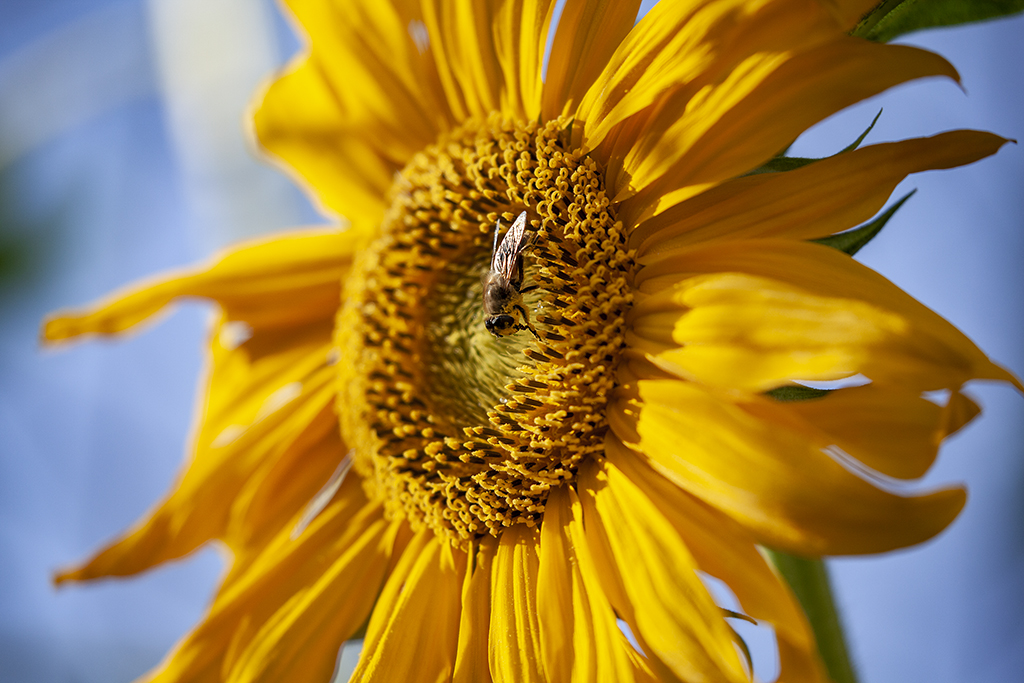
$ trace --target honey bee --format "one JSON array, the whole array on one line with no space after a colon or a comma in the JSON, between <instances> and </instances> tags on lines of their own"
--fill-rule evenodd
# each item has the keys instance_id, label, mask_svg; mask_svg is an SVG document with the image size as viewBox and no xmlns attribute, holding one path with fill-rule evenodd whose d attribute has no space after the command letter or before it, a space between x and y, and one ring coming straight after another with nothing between
<instances>
[{"instance_id":1,"label":"honey bee","mask_svg":"<svg viewBox=\"0 0 1024 683\"><path fill-rule=\"evenodd\" d=\"M537 286L523 287L523 252L531 241L525 238L527 212L520 214L499 243L500 221L496 224L490 269L483 279L483 307L486 315L485 328L497 337L507 336L522 330L528 330L539 340L539 336L530 322L523 300L523 293L534 290Z\"/></svg>"}]
</instances>

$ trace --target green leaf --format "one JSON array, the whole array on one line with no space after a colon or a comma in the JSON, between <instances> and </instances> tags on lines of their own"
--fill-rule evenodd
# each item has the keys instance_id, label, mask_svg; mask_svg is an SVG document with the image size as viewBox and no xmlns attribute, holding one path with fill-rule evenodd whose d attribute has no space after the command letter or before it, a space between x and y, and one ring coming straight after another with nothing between
<instances>
[{"instance_id":1,"label":"green leaf","mask_svg":"<svg viewBox=\"0 0 1024 683\"><path fill-rule=\"evenodd\" d=\"M885 0L869 13L851 33L856 36L879 42L888 42L904 34L928 28L958 25L1006 16L1024 11L1024 0Z\"/></svg>"},{"instance_id":2,"label":"green leaf","mask_svg":"<svg viewBox=\"0 0 1024 683\"><path fill-rule=\"evenodd\" d=\"M829 390L817 389L800 385L778 387L764 393L775 401L785 402L811 400L822 398L831 392Z\"/></svg>"},{"instance_id":3,"label":"green leaf","mask_svg":"<svg viewBox=\"0 0 1024 683\"><path fill-rule=\"evenodd\" d=\"M852 256L856 253L878 234L895 213L917 190L913 190L872 221L858 228L823 238L810 241L834 248Z\"/></svg>"}]
</instances>

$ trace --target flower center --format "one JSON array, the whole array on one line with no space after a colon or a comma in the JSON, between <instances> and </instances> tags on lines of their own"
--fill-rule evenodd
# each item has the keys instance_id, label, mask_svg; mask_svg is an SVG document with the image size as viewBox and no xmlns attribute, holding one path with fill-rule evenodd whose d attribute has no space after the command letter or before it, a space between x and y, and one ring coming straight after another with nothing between
<instances>
[{"instance_id":1,"label":"flower center","mask_svg":"<svg viewBox=\"0 0 1024 683\"><path fill-rule=\"evenodd\" d=\"M470 122L415 157L396 179L380 233L360 255L347 282L336 333L343 360L339 365L339 412L343 436L355 453L355 465L373 496L383 500L387 513L461 542L519 523L534 524L540 520L549 489L574 479L580 460L603 449L606 405L614 383L614 369L624 346L624 316L631 303L632 255L626 251L623 229L610 210L601 170L591 158L569 148L567 121L514 125L495 116L485 122ZM499 218L502 236L523 210L527 213L521 279L514 278L509 298L520 303L519 330L500 338L488 331L484 295Z\"/></svg>"}]
</instances>

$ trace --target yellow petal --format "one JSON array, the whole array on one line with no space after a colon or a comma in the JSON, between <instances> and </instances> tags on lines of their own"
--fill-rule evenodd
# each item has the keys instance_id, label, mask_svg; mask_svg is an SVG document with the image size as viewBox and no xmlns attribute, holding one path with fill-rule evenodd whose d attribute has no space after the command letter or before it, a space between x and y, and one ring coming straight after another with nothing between
<instances>
[{"instance_id":1,"label":"yellow petal","mask_svg":"<svg viewBox=\"0 0 1024 683\"><path fill-rule=\"evenodd\" d=\"M896 341L910 336L909 324L899 316L857 300L819 296L763 278L730 274L695 277L676 287L679 302L691 309L677 321L672 336L681 347L660 353L655 360L664 369L677 371L679 375L717 386L763 392L788 380L837 380L863 372L874 379L878 377L868 369L882 360L883 353L903 370L915 359L896 355ZM930 380L932 367L912 368ZM943 373L944 366L934 370Z\"/></svg>"},{"instance_id":2,"label":"yellow petal","mask_svg":"<svg viewBox=\"0 0 1024 683\"><path fill-rule=\"evenodd\" d=\"M980 414L981 409L973 400L958 391L952 392L944 409L944 423L942 431L946 434L954 434Z\"/></svg>"},{"instance_id":3,"label":"yellow petal","mask_svg":"<svg viewBox=\"0 0 1024 683\"><path fill-rule=\"evenodd\" d=\"M821 3L789 0L716 0L711 2L659 3L632 29L615 51L604 70L585 94L576 115L584 125L583 141L587 148L597 147L611 130L630 117L658 103L665 95L683 90L693 93L706 84L721 81L724 75L749 56L764 50L796 49L839 35L844 29Z\"/></svg>"},{"instance_id":4,"label":"yellow petal","mask_svg":"<svg viewBox=\"0 0 1024 683\"><path fill-rule=\"evenodd\" d=\"M543 82L540 76L550 23L555 4L549 0L504 0L497 9L493 28L494 42L498 60L503 76L504 87L502 92L501 111L510 112L524 120L535 120L540 113Z\"/></svg>"},{"instance_id":5,"label":"yellow petal","mask_svg":"<svg viewBox=\"0 0 1024 683\"><path fill-rule=\"evenodd\" d=\"M467 568L465 572L462 590L462 608L455 665L452 679L453 683L489 683L491 679L488 649L491 597L491 575L494 557L497 550L497 540L489 535L480 539L473 553L467 554Z\"/></svg>"},{"instance_id":6,"label":"yellow petal","mask_svg":"<svg viewBox=\"0 0 1024 683\"><path fill-rule=\"evenodd\" d=\"M223 539L234 545L265 533L302 507L331 474L346 451L337 437L337 421L333 408L335 368L330 363L331 344L329 325L318 325L311 329L285 329L289 345L259 349L259 343L268 341L261 335L234 349L224 347L218 334L214 342L205 403L194 442L194 458L165 507L175 520L171 526L182 531L196 523L195 517L204 516L206 525L218 521L221 509L230 504L232 529L226 530ZM280 468L288 469L300 463L307 471L287 482L288 496L279 487L273 500L266 500L267 491L260 492L265 484L273 485L273 473ZM282 514L269 516L258 512L262 503Z\"/></svg>"},{"instance_id":7,"label":"yellow petal","mask_svg":"<svg viewBox=\"0 0 1024 683\"><path fill-rule=\"evenodd\" d=\"M384 3L371 0L350 0L342 4L312 0L288 0L287 4L307 35L309 48L325 86L359 125L372 122L381 127L381 137L376 142L385 146L400 144L407 154L415 152L436 139L438 133L458 121L448 109L436 70L434 46L423 33L423 10L417 0L400 0Z\"/></svg>"},{"instance_id":8,"label":"yellow petal","mask_svg":"<svg viewBox=\"0 0 1024 683\"><path fill-rule=\"evenodd\" d=\"M339 305L341 281L363 236L354 231L308 230L242 244L221 254L208 265L133 285L92 306L86 312L57 314L46 321L42 332L43 342L52 343L84 335L109 335L121 333L151 316L178 297L202 297L212 299L224 308L230 320L243 321L254 328L295 325L332 318Z\"/></svg>"},{"instance_id":9,"label":"yellow petal","mask_svg":"<svg viewBox=\"0 0 1024 683\"><path fill-rule=\"evenodd\" d=\"M355 221L377 222L394 172L404 166L412 155L437 138L439 132L450 128L454 120L447 106L434 65L433 53L424 36L418 41L414 36L425 31L418 2L383 3L359 0L342 4L294 0L288 4L310 38L309 53L298 59L280 79L270 85L255 113L256 132L262 145L303 178L325 208Z\"/></svg>"},{"instance_id":10,"label":"yellow petal","mask_svg":"<svg viewBox=\"0 0 1024 683\"><path fill-rule=\"evenodd\" d=\"M545 680L543 667L537 607L537 584L539 568L539 529L516 524L502 532L492 570L489 652L491 674L495 683L538 683Z\"/></svg>"},{"instance_id":11,"label":"yellow petal","mask_svg":"<svg viewBox=\"0 0 1024 683\"><path fill-rule=\"evenodd\" d=\"M839 389L820 399L787 403L783 406L804 422L803 427L812 438L817 437L824 446L834 445L874 470L895 478L910 479L922 477L934 461L942 440L951 433L950 427L960 428L964 423L959 419L951 420L951 413L960 413L961 406L974 405L959 392L953 392L944 407L898 387L883 387L871 385Z\"/></svg>"},{"instance_id":12,"label":"yellow petal","mask_svg":"<svg viewBox=\"0 0 1024 683\"><path fill-rule=\"evenodd\" d=\"M695 93L679 92L670 97L658 113L650 118L645 133L639 138L622 164L630 187L615 187L617 201L642 190L644 195L634 201L645 204L658 197L688 186L693 195L712 184L741 174L770 159L811 125L846 107L906 81L927 76L943 75L957 80L956 70L938 55L905 46L883 45L849 37L840 37L800 53L763 53L748 58L719 83L707 85Z\"/></svg>"},{"instance_id":13,"label":"yellow petal","mask_svg":"<svg viewBox=\"0 0 1024 683\"><path fill-rule=\"evenodd\" d=\"M957 329L878 274L836 250L815 244L777 240L747 240L693 247L638 273L637 284L645 292L666 291L639 304L633 314L638 326L647 309L653 309L664 319L667 300L675 302L683 313L673 329L673 339L683 347L663 352L657 360L666 369L711 385L761 391L794 380L831 380L862 373L876 382L902 386L911 391L954 389L971 379L995 379L1021 385L1009 373L993 363Z\"/></svg>"},{"instance_id":14,"label":"yellow petal","mask_svg":"<svg viewBox=\"0 0 1024 683\"><path fill-rule=\"evenodd\" d=\"M553 3L545 0L503 0L497 3L452 3L441 0L429 0L423 3L424 19L435 54L437 69L450 106L457 118L477 117L483 119L493 112L499 111L523 119L535 119L540 109L540 69Z\"/></svg>"},{"instance_id":15,"label":"yellow petal","mask_svg":"<svg viewBox=\"0 0 1024 683\"><path fill-rule=\"evenodd\" d=\"M969 164L995 152L1008 141L992 134L975 131L955 131L935 136L869 146L830 157L789 172L764 174L734 179L676 205L672 196L661 197L654 208L660 213L640 224L631 235L631 245L637 248L638 260L646 266L670 257L680 247L719 239L780 238L804 240L822 237L851 228L867 220L880 210L898 183L911 173Z\"/></svg>"},{"instance_id":16,"label":"yellow petal","mask_svg":"<svg viewBox=\"0 0 1024 683\"><path fill-rule=\"evenodd\" d=\"M567 537L570 511L569 491L565 486L552 490L546 503L540 538L537 595L537 604L541 651L547 681L570 681L574 663L574 621L583 605L577 606L582 597L574 584L573 567L576 563L572 545ZM585 651L579 659L585 659L587 654L594 654Z\"/></svg>"},{"instance_id":17,"label":"yellow petal","mask_svg":"<svg viewBox=\"0 0 1024 683\"><path fill-rule=\"evenodd\" d=\"M552 45L543 87L543 118L547 120L563 115L572 115L583 96L602 71L613 53L633 26L640 4L638 0L617 1L597 0L582 0L578 2L566 2L560 16Z\"/></svg>"},{"instance_id":18,"label":"yellow petal","mask_svg":"<svg viewBox=\"0 0 1024 683\"><path fill-rule=\"evenodd\" d=\"M352 675L352 681L435 681L439 683L451 680L456 654L460 616L460 595L465 565L465 555L458 559L447 542L439 540L432 530L426 529L416 534L381 593L370 622L358 666Z\"/></svg>"},{"instance_id":19,"label":"yellow petal","mask_svg":"<svg viewBox=\"0 0 1024 683\"><path fill-rule=\"evenodd\" d=\"M353 115L341 104L322 76L323 67L311 58L296 61L255 100L252 113L254 134L268 158L306 190L317 205L326 215L341 216L356 225L378 225L385 209L385 199L394 175L403 165L400 154L388 154L375 139L382 136L382 123L370 122L360 125Z\"/></svg>"},{"instance_id":20,"label":"yellow petal","mask_svg":"<svg viewBox=\"0 0 1024 683\"><path fill-rule=\"evenodd\" d=\"M335 667L339 648L365 620L371 609L384 578L398 524L378 520L353 542L333 564L307 588L296 592L255 634L251 642L234 662L226 679L230 683L276 683L294 680L329 681Z\"/></svg>"},{"instance_id":21,"label":"yellow petal","mask_svg":"<svg viewBox=\"0 0 1024 683\"><path fill-rule=\"evenodd\" d=\"M316 578L369 528L382 518L380 502L368 500L363 489L363 483L357 475L345 479L336 495L323 510L297 538L294 534L294 525L284 525L269 543L263 546L246 562L233 562L214 602L214 607L254 599L263 595L280 597L279 607L311 577ZM273 591L267 592L269 585L282 584ZM401 545L396 541L392 548L399 549ZM300 515L296 514L291 519L298 521Z\"/></svg>"},{"instance_id":22,"label":"yellow petal","mask_svg":"<svg viewBox=\"0 0 1024 683\"><path fill-rule=\"evenodd\" d=\"M615 681L621 683L654 679L646 664L628 642L618 625L616 615L602 590L586 543L582 509L577 495L571 487L564 486L552 491L545 506L545 515L541 533L540 566L538 581L538 604L542 647L547 680L586 682Z\"/></svg>"},{"instance_id":23,"label":"yellow petal","mask_svg":"<svg viewBox=\"0 0 1024 683\"><path fill-rule=\"evenodd\" d=\"M341 448L333 453L319 445L325 431L337 428L331 410L334 372L329 363L334 315L340 302L340 278L347 269L357 239L356 234L319 231L253 243L227 253L205 270L199 269L115 297L90 312L51 319L43 331L49 340L64 340L81 334L115 334L141 321L177 296L207 296L221 304L227 317L214 325L206 392L189 467L167 498L123 537L103 550L84 566L61 574L56 580L83 580L100 576L130 574L183 555L214 537L245 545L274 532L290 516L261 518L271 524L244 529L229 539L228 526L237 497L246 486L254 496L264 475L280 463L304 457L308 463L307 476L294 481L288 495L274 499L275 510L294 511L320 486L343 455ZM236 520L246 516L247 494L238 504Z\"/></svg>"},{"instance_id":24,"label":"yellow petal","mask_svg":"<svg viewBox=\"0 0 1024 683\"><path fill-rule=\"evenodd\" d=\"M637 634L646 648L682 680L712 680L747 681L746 676L721 613L696 574L696 563L677 533L644 493L607 463L588 461L580 467L579 486L587 525L600 526L616 571L634 612Z\"/></svg>"},{"instance_id":25,"label":"yellow petal","mask_svg":"<svg viewBox=\"0 0 1024 683\"><path fill-rule=\"evenodd\" d=\"M672 524L693 554L700 570L723 581L737 597L743 613L760 621L768 621L774 630L779 649L781 668L780 681L826 681L812 632L800 606L789 588L759 552L752 539L738 523L713 508L702 503L650 468L645 460L618 442L610 441L607 453L609 463L643 491Z\"/></svg>"},{"instance_id":26,"label":"yellow petal","mask_svg":"<svg viewBox=\"0 0 1024 683\"><path fill-rule=\"evenodd\" d=\"M220 683L259 630L297 594L307 590L328 572L334 572L342 582L337 589L345 592L356 588L345 581L360 580L350 574L343 577L337 572L363 571L377 563L372 554L341 561L353 546L365 547L370 535L383 533L380 505L367 501L357 476L345 481L339 494L298 540L291 539L290 530L284 530L251 561L242 566L234 565L203 620L147 678L162 683L192 683L196 681L214 681ZM375 594L383 577L371 578L356 591ZM356 629L369 612L369 605L364 605L364 613L352 616L351 630ZM392 549L383 546L384 564Z\"/></svg>"},{"instance_id":27,"label":"yellow petal","mask_svg":"<svg viewBox=\"0 0 1024 683\"><path fill-rule=\"evenodd\" d=\"M307 480L308 489L293 491L289 500L278 500L296 512L324 481L345 452L310 451L325 430L337 428L331 407L334 396L334 370L325 362L330 345L330 328L315 326L313 330L294 329L293 345L262 356L252 353L247 344L234 348L224 347L222 335L214 333L206 402L201 414L191 462L168 496L123 536L108 545L82 566L59 574L55 580L86 580L103 576L132 574L188 553L213 538L241 543L276 532L276 526L285 523L288 517L268 519L272 526L249 529L237 536L227 534L237 495L258 472L280 461L309 456L311 474L321 473L322 481Z\"/></svg>"},{"instance_id":28,"label":"yellow petal","mask_svg":"<svg viewBox=\"0 0 1024 683\"><path fill-rule=\"evenodd\" d=\"M337 468L341 458L348 448L340 440L338 423L332 404L323 408L310 424L278 458L269 458L260 463L234 496L227 528L223 534L239 561L254 548L260 548L270 535L276 533L283 524L289 524L297 510L304 509Z\"/></svg>"},{"instance_id":29,"label":"yellow petal","mask_svg":"<svg viewBox=\"0 0 1024 683\"><path fill-rule=\"evenodd\" d=\"M941 531L954 519L965 502L965 492L958 487L927 494L904 496L888 493L855 476L823 452L803 434L792 429L785 409L769 399L751 396L737 402L689 382L670 380L645 380L638 383L643 404L637 428L641 440L636 448L679 486L738 520L762 543L805 555L877 553L922 542Z\"/></svg>"},{"instance_id":30,"label":"yellow petal","mask_svg":"<svg viewBox=\"0 0 1024 683\"><path fill-rule=\"evenodd\" d=\"M450 3L437 0L429 0L423 3L424 19L435 55L436 66L450 106L457 117L484 116L500 107L501 73L491 36L493 6L488 3Z\"/></svg>"}]
</instances>

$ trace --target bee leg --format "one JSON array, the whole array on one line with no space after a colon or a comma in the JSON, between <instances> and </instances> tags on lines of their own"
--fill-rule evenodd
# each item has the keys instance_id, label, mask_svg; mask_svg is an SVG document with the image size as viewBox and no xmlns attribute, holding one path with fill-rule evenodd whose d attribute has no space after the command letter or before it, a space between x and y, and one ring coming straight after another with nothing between
<instances>
[{"instance_id":1,"label":"bee leg","mask_svg":"<svg viewBox=\"0 0 1024 683\"><path fill-rule=\"evenodd\" d=\"M522 306L516 305L514 307L521 315L524 322L515 324L515 330L529 330L539 342L540 337L529 321L529 317L525 309Z\"/></svg>"},{"instance_id":2,"label":"bee leg","mask_svg":"<svg viewBox=\"0 0 1024 683\"><path fill-rule=\"evenodd\" d=\"M537 340L540 341L540 338L538 334L535 330L532 325L526 324L515 324L515 329L519 331L526 330L530 331Z\"/></svg>"},{"instance_id":3,"label":"bee leg","mask_svg":"<svg viewBox=\"0 0 1024 683\"><path fill-rule=\"evenodd\" d=\"M529 334L534 335L538 341L541 341L541 336L537 332L532 325L529 324L529 315L526 314L526 309L521 306L517 305L514 307L522 317L522 323L516 323L514 329L519 330L529 330Z\"/></svg>"},{"instance_id":4,"label":"bee leg","mask_svg":"<svg viewBox=\"0 0 1024 683\"><path fill-rule=\"evenodd\" d=\"M539 285L532 285L527 287L519 289L519 293L521 294L529 292L535 290L539 288Z\"/></svg>"}]
</instances>

